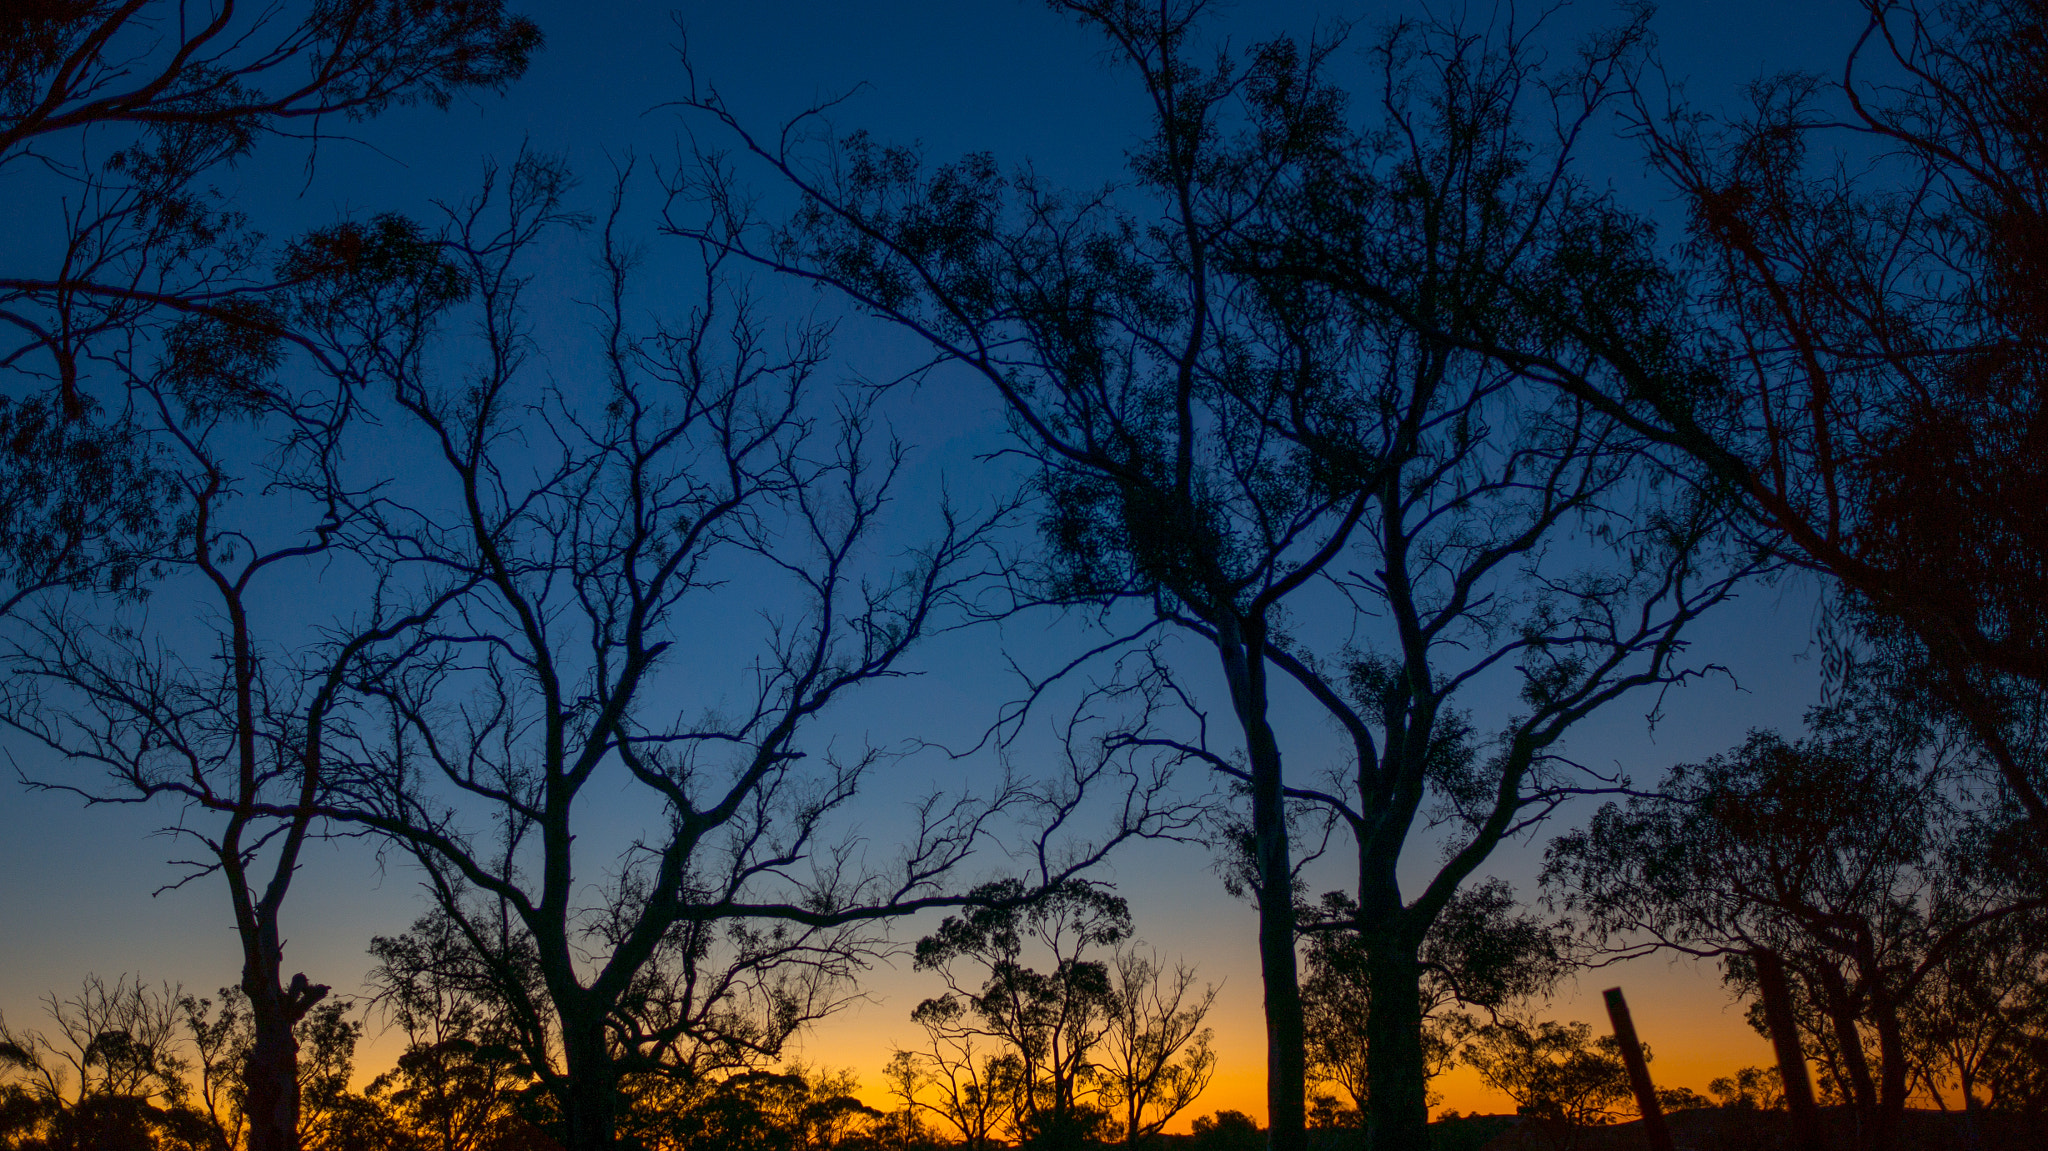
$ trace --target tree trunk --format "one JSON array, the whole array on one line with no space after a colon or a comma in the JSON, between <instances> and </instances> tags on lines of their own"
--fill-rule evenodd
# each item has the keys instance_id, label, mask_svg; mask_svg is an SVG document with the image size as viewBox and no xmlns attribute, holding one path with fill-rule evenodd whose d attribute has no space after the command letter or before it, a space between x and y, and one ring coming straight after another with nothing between
<instances>
[{"instance_id":1,"label":"tree trunk","mask_svg":"<svg viewBox=\"0 0 2048 1151\"><path fill-rule=\"evenodd\" d=\"M1787 1107L1792 1118L1796 1151L1824 1151L1826 1142L1808 1074L1789 982L1782 959L1775 952L1760 949L1752 953L1769 1031L1777 1059Z\"/></svg>"},{"instance_id":2,"label":"tree trunk","mask_svg":"<svg viewBox=\"0 0 2048 1151\"><path fill-rule=\"evenodd\" d=\"M1975 1151L1983 1146L1981 1106L1975 1096L1975 1076L1968 1059L1958 1061L1959 1084L1963 1097L1963 1108L1965 1116L1965 1128L1966 1146Z\"/></svg>"},{"instance_id":3,"label":"tree trunk","mask_svg":"<svg viewBox=\"0 0 2048 1151\"><path fill-rule=\"evenodd\" d=\"M1875 1116L1878 1104L1876 1087L1862 1044L1862 1038L1856 1024L1857 1013L1844 980L1825 962L1816 964L1816 973L1822 985L1827 1015L1834 1033L1835 1045L1852 1094L1852 1101L1859 1117L1859 1124L1867 1125Z\"/></svg>"},{"instance_id":4,"label":"tree trunk","mask_svg":"<svg viewBox=\"0 0 2048 1151\"><path fill-rule=\"evenodd\" d=\"M1389 932L1367 939L1367 958L1370 1010L1366 1021L1369 1106L1367 1119L1368 1145L1375 1151L1429 1151L1426 1061L1422 1044L1421 969L1416 944Z\"/></svg>"},{"instance_id":5,"label":"tree trunk","mask_svg":"<svg viewBox=\"0 0 2048 1151\"><path fill-rule=\"evenodd\" d=\"M1860 1113L1873 1114L1877 1108L1876 1084L1861 1044L1861 1037L1853 1016L1844 1011L1830 1014L1836 1043L1853 1095L1853 1103Z\"/></svg>"},{"instance_id":6,"label":"tree trunk","mask_svg":"<svg viewBox=\"0 0 2048 1151\"><path fill-rule=\"evenodd\" d=\"M1896 1133L1902 1125L1908 1091L1907 1063L1896 1005L1885 994L1873 995L1872 1020L1878 1035L1880 1054L1878 1116L1872 1138L1873 1151L1886 1151L1892 1144Z\"/></svg>"},{"instance_id":7,"label":"tree trunk","mask_svg":"<svg viewBox=\"0 0 2048 1151\"><path fill-rule=\"evenodd\" d=\"M254 1039L244 1065L245 1113L248 1129L248 1151L298 1151L300 1101L295 1026L328 992L327 986L310 984L302 973L295 975L289 987L279 988L274 969L270 972L245 972L243 988L249 1000Z\"/></svg>"},{"instance_id":8,"label":"tree trunk","mask_svg":"<svg viewBox=\"0 0 2048 1151\"><path fill-rule=\"evenodd\" d=\"M1218 645L1235 712L1244 734L1250 769L1254 863L1258 881L1259 945L1267 1035L1268 1145L1271 1151L1306 1151L1306 1062L1303 1012L1296 961L1296 918L1281 755L1267 716L1266 671L1259 630L1253 622L1237 621Z\"/></svg>"},{"instance_id":9,"label":"tree trunk","mask_svg":"<svg viewBox=\"0 0 2048 1151\"><path fill-rule=\"evenodd\" d=\"M1296 919L1293 899L1291 862L1276 762L1271 781L1254 778L1254 819L1260 879L1259 944L1268 1038L1268 1124L1270 1151L1306 1151L1306 1118L1305 1035L1296 961Z\"/></svg>"},{"instance_id":10,"label":"tree trunk","mask_svg":"<svg viewBox=\"0 0 2048 1151\"><path fill-rule=\"evenodd\" d=\"M283 1018L275 1003L257 1007L263 997L250 996L254 1039L245 1063L246 1113L249 1151L297 1151L299 1095L296 1067L297 1046L290 1022Z\"/></svg>"},{"instance_id":11,"label":"tree trunk","mask_svg":"<svg viewBox=\"0 0 2048 1151\"><path fill-rule=\"evenodd\" d=\"M614 1067L607 1044L602 1016L595 1021L563 1019L563 1051L567 1074L567 1098L562 1101L565 1126L563 1143L566 1151L611 1151L614 1147L617 1096Z\"/></svg>"}]
</instances>

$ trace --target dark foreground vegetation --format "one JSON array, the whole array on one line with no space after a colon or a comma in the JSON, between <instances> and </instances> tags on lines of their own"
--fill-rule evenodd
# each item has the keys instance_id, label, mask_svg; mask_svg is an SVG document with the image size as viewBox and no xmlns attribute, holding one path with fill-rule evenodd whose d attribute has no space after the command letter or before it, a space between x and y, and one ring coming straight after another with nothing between
<instances>
[{"instance_id":1,"label":"dark foreground vegetation","mask_svg":"<svg viewBox=\"0 0 2048 1151\"><path fill-rule=\"evenodd\" d=\"M0 1021L0 1145L8 1150L398 1148L1273 1147L1611 1146L1667 1123L1688 1140L1879 1151L2033 1138L2048 1104L2048 14L2036 0L1845 1L1863 27L1823 72L1762 79L1728 105L1688 106L1658 69L1653 11L1626 5L1586 37L1514 17L1441 16L1232 44L1197 0L1053 0L1098 39L1146 123L1106 184L1065 187L985 153L938 158L809 112L784 125L750 121L684 53L660 166L622 158L594 193L539 141L424 204L268 235L269 204L230 201L228 172L406 105L485 97L522 79L543 31L496 0L23 0L0 5L0 179L10 214L42 229L0 276L0 719L26 784L100 804L154 804L181 848L174 882L216 893L242 953L237 982L212 996L93 978L38 1025ZM1799 732L1761 731L1697 762L1609 770L1572 753L1587 724L1682 703L1686 684L1728 674L1696 645L1736 597L1791 582L1820 592L1827 695ZM1256 906L1269 1127L1218 1111L1178 1138L1221 1059L1203 1022L1215 995L1194 969L1145 948L1103 865L1139 838L1206 844L1229 893ZM1695 1091L1666 1083L1624 1037L1540 1013L1564 976L1657 951L1715 964L1778 1058ZM360 1000L286 962L296 880L321 838L362 839L423 885L427 913L374 942ZM893 953L932 980L878 1086L785 1057ZM940 485L891 427L939 388L1000 412L1002 448ZM1017 689L960 729L888 695L905 680L978 682L989 664L1017 673ZM1433 1078L1464 1064L1517 1103L1518 1119L1429 1120ZM1489 876L1497 852L1567 810L1591 816L1549 837L1539 894ZM861 378L832 341L858 324L906 359ZM1598 156L1647 162L1655 193L1630 204ZM367 1026L403 1033L395 1066L357 1071ZM794 287L815 288L823 310L773 314Z\"/></svg>"},{"instance_id":2,"label":"dark foreground vegetation","mask_svg":"<svg viewBox=\"0 0 2048 1151\"><path fill-rule=\"evenodd\" d=\"M1904 1151L1942 1151L1953 1148L2009 1148L2025 1151L2048 1147L2048 1131L2038 1119L2006 1114L1972 1114L1912 1109L1905 1114L1894 1146ZM1669 1125L1677 1146L1697 1151L1786 1151L1802 1147L1800 1137L1785 1113L1749 1110L1689 1110L1672 1114ZM1583 1151L1635 1151L1648 1145L1640 1121L1573 1133L1568 1137L1524 1123L1483 1145L1487 1151L1532 1151L1567 1147ZM1846 1109L1829 1109L1823 1113L1824 1151L1852 1151L1869 1145L1868 1133Z\"/></svg>"}]
</instances>

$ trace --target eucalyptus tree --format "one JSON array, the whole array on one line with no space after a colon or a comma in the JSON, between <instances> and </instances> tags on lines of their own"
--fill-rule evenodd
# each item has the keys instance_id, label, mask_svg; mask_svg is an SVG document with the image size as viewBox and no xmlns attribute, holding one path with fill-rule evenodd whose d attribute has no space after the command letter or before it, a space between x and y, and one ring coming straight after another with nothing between
<instances>
[{"instance_id":1,"label":"eucalyptus tree","mask_svg":"<svg viewBox=\"0 0 2048 1151\"><path fill-rule=\"evenodd\" d=\"M1585 829L1562 835L1549 848L1545 879L1564 906L1577 913L1593 940L1621 955L1665 951L1724 960L1732 988L1753 995L1755 959L1766 952L1782 961L1799 992L1801 1020L1836 1091L1859 1111L1869 1145L1883 1148L1895 1137L1914 1074L1908 1028L1919 998L1938 989L1946 971L2009 920L2017 926L2040 907L2040 900L1987 872L1981 861L1981 825L1956 799L1954 769L1928 731L1867 696L1812 713L1810 736L1796 741L1759 731L1730 753L1673 769L1656 792L1603 806Z\"/></svg>"},{"instance_id":2,"label":"eucalyptus tree","mask_svg":"<svg viewBox=\"0 0 2048 1151\"><path fill-rule=\"evenodd\" d=\"M408 853L503 1006L524 1058L557 1108L563 1143L577 1151L614 1145L622 1090L636 1075L694 1080L771 1061L799 1028L838 1006L890 918L979 898L952 877L977 850L1012 834L1038 863L1025 894L1087 868L1122 838L1184 824L1145 756L1099 747L1027 779L991 772L986 785L914 791L888 859L868 859L854 801L876 774L904 770L845 707L863 686L912 674L920 641L974 617L969 604L993 569L990 538L1010 514L1001 500L980 517L937 506L923 544L886 518L906 456L877 429L883 393L829 384L829 331L813 323L775 329L710 250L685 279L692 294L649 329L637 327L623 174L596 236L595 338L542 364L531 285L549 250L586 221L568 207L569 177L557 162L526 154L468 201L449 205L439 249L474 289L463 317L365 367L389 435L412 451L406 483L354 500L356 554L461 591L431 625L361 653L348 684L353 699L383 716L381 736L320 814L378 834ZM1100 799L1112 815L1083 828Z\"/></svg>"},{"instance_id":3,"label":"eucalyptus tree","mask_svg":"<svg viewBox=\"0 0 2048 1151\"><path fill-rule=\"evenodd\" d=\"M0 1018L0 1137L11 1147L163 1146L189 1149L204 1145L205 1120L190 1107L189 1065L178 1050L178 991L168 985L153 989L139 979L119 978L111 985L96 975L87 975L79 992L61 1001L53 992L42 1000L54 1031L12 1027Z\"/></svg>"},{"instance_id":4,"label":"eucalyptus tree","mask_svg":"<svg viewBox=\"0 0 2048 1151\"><path fill-rule=\"evenodd\" d=\"M1209 1030L1202 1026L1217 996L1213 986L1197 993L1194 969L1182 963L1171 970L1134 949L1127 903L1103 887L1079 881L1049 890L1027 904L1020 886L986 892L988 904L945 919L938 931L918 943L916 966L941 974L947 991L919 1003L912 1015L928 1039L922 1051L899 1051L891 1072L904 1078L906 1106L934 1111L960 1132L966 1146L984 1148L1005 1127L1022 1146L1069 1147L1096 1140L1136 1147L1147 1142L1205 1091L1217 1067ZM935 1088L940 1102L922 1101Z\"/></svg>"},{"instance_id":5,"label":"eucalyptus tree","mask_svg":"<svg viewBox=\"0 0 2048 1151\"><path fill-rule=\"evenodd\" d=\"M1795 566L1824 575L1839 597L1831 660L1855 658L1856 636L1923 662L1922 684L1965 720L2036 830L2048 829L2048 775L2038 746L2010 728L2039 712L2048 674L2048 469L2042 271L2048 264L2048 150L2038 129L2048 22L2038 4L2005 0L1928 4L1871 1L1837 72L1779 74L1751 86L1738 109L1726 115L1675 101L1648 70L1632 77L1627 129L1685 213L1685 236L1668 254L1640 219L1610 204L1583 230L1578 260L1515 287L1577 341L1601 351L1599 374L1488 334L1444 334L1490 351L1522 355L1528 370L1647 438L1688 456L1742 507L1744 533Z\"/></svg>"},{"instance_id":6,"label":"eucalyptus tree","mask_svg":"<svg viewBox=\"0 0 2048 1151\"><path fill-rule=\"evenodd\" d=\"M920 1002L912 1015L940 1045L972 1036L990 1039L998 1049L993 1086L1009 1096L1003 1112L1019 1146L1055 1148L1084 1145L1098 1138L1108 1111L1097 1104L1095 1050L1116 1027L1111 963L1095 954L1128 942L1132 922L1126 901L1101 886L1077 881L1028 904L1020 902L1025 892L1014 882L1000 900L946 918L937 931L917 944L916 965L944 977L946 993ZM1046 971L1028 965L1029 950L1051 961Z\"/></svg>"},{"instance_id":7,"label":"eucalyptus tree","mask_svg":"<svg viewBox=\"0 0 2048 1151\"><path fill-rule=\"evenodd\" d=\"M1575 65L1543 75L1526 31L1490 42L1450 27L1395 26L1374 47L1376 104L1359 125L1331 73L1337 42L1273 41L1236 56L1200 48L1201 4L1054 4L1102 32L1152 114L1124 183L1099 192L1064 191L982 154L933 167L915 150L789 126L775 139L751 134L708 87L687 99L803 197L788 220L760 222L725 160L711 156L676 182L671 229L826 286L920 339L1001 397L1022 452L1033 458L1048 558L1035 589L1043 601L1135 607L1137 622L1105 648L1167 628L1207 648L1227 690L1232 735L1211 730L1187 669L1141 660L1149 703L1127 740L1203 763L1248 792L1247 877L1257 903L1268 1034L1268 1110L1274 1147L1304 1146L1304 1050L1291 809L1320 809L1350 833L1359 861L1351 911L1308 928L1361 932L1372 960L1372 1121L1377 1146L1422 1146L1427 1134L1418 953L1431 926L1496 847L1594 780L1560 753L1567 729L1617 699L1692 677L1680 633L1757 566L1749 552L1720 550L1722 510L1643 435L1523 370L1537 356L1604 373L1597 351L1516 291L1583 254L1580 235L1598 201L1571 176L1571 147L1625 74L1641 25L1595 40ZM1341 767L1329 781L1285 772L1282 754L1321 755L1328 720L1342 732ZM1444 838L1444 863L1410 896L1395 875L1405 850ZM1297 692L1320 716L1302 730L1282 730L1274 704ZM1482 730L1459 705L1485 692L1498 720ZM1512 352L1474 349L1503 331L1517 333ZM1559 124L1557 139L1532 137L1537 122Z\"/></svg>"},{"instance_id":8,"label":"eucalyptus tree","mask_svg":"<svg viewBox=\"0 0 2048 1151\"><path fill-rule=\"evenodd\" d=\"M52 585L133 589L176 488L157 475L148 431L131 420L124 371L111 361L141 345L239 351L274 362L283 343L317 354L318 340L292 327L279 294L306 268L277 265L260 231L266 214L227 198L216 185L224 172L278 140L333 138L335 125L366 123L395 105L446 104L461 92L500 90L522 74L542 38L536 25L495 0L437 0L399 5L380 0L254 6L165 0L86 0L79 3L12 3L0 12L0 196L10 205L10 254L0 279L0 530L0 608Z\"/></svg>"},{"instance_id":9,"label":"eucalyptus tree","mask_svg":"<svg viewBox=\"0 0 2048 1151\"><path fill-rule=\"evenodd\" d=\"M1116 1124L1120 1143L1129 1150L1147 1144L1206 1091L1215 1074L1219 1057L1212 1045L1212 1030L1203 1026L1219 992L1214 984L1195 991L1196 968L1181 962L1169 971L1157 957L1142 955L1128 945L1112 959L1106 1012L1108 1023L1094 1060L1103 1102Z\"/></svg>"}]
</instances>

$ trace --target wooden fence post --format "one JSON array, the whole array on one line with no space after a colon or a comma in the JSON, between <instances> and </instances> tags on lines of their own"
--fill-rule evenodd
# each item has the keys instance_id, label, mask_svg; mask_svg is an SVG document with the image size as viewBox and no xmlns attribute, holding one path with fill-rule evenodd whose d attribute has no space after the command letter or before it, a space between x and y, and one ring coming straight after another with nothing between
<instances>
[{"instance_id":1,"label":"wooden fence post","mask_svg":"<svg viewBox=\"0 0 2048 1151\"><path fill-rule=\"evenodd\" d=\"M1604 991L1605 1002L1644 1124L1644 1130L1652 1151L1675 1151L1673 1140L1657 1099L1655 1089L1647 1069L1647 1063L1621 989L1617 987Z\"/></svg>"}]
</instances>

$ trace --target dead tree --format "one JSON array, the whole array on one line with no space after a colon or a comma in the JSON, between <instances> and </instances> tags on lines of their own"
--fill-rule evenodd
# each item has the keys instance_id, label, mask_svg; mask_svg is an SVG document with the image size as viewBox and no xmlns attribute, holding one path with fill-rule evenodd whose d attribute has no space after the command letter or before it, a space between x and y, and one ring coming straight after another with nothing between
<instances>
[{"instance_id":1,"label":"dead tree","mask_svg":"<svg viewBox=\"0 0 2048 1151\"><path fill-rule=\"evenodd\" d=\"M778 338L708 250L686 310L650 331L635 331L618 189L602 227L597 348L573 384L542 385L523 292L536 244L570 221L560 167L526 156L475 200L451 209L444 244L476 287L470 376L444 385L430 371L435 356L392 357L368 369L388 398L385 417L427 448L407 490L362 505L379 526L358 548L386 565L419 565L469 589L433 627L363 654L350 689L386 714L386 739L325 814L386 836L417 860L439 905L488 968L576 1151L613 1145L621 1085L636 1076L696 1077L774 1057L792 1032L841 1003L847 981L877 946L874 928L911 911L978 899L952 876L999 826L1023 827L1037 863L1026 890L1059 883L1126 837L1186 825L1164 778L1127 754L1105 752L1030 783L1008 778L915 800L893 859L872 861L833 831L865 783L892 769L893 756L856 738L835 745L815 732L865 684L909 674L919 641L968 617L964 603L994 570L990 539L1009 509L970 518L941 506L931 540L905 549L900 567L878 560L903 452L877 432L876 395L826 387L827 331L801 324ZM618 831L603 811L621 791L632 797L631 831ZM1097 835L1076 830L1097 799L1112 811Z\"/></svg>"}]
</instances>

